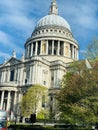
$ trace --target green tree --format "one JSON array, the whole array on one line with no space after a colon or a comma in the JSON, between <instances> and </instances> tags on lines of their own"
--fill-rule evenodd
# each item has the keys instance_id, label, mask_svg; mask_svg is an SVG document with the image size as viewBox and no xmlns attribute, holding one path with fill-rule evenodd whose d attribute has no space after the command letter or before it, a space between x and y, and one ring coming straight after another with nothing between
<instances>
[{"instance_id":1,"label":"green tree","mask_svg":"<svg viewBox=\"0 0 98 130\"><path fill-rule=\"evenodd\" d=\"M30 114L35 113L37 112L39 103L43 102L42 101L42 96L46 95L47 93L47 88L44 86L37 84L33 84L35 85L31 86L23 96L21 104L21 114L24 116L30 116Z\"/></svg>"},{"instance_id":2,"label":"green tree","mask_svg":"<svg viewBox=\"0 0 98 130\"><path fill-rule=\"evenodd\" d=\"M92 67L92 69L90 70L87 68L84 61L79 61L70 65L70 71L65 75L64 76L61 83L61 89L58 95L57 94L58 106L61 113L61 119L65 120L66 123L91 123L96 121L98 117L97 113L98 103L98 68L97 64L98 62L93 62Z\"/></svg>"},{"instance_id":3,"label":"green tree","mask_svg":"<svg viewBox=\"0 0 98 130\"><path fill-rule=\"evenodd\" d=\"M38 113L37 115L37 119L49 119L49 111L46 109L41 109Z\"/></svg>"}]
</instances>

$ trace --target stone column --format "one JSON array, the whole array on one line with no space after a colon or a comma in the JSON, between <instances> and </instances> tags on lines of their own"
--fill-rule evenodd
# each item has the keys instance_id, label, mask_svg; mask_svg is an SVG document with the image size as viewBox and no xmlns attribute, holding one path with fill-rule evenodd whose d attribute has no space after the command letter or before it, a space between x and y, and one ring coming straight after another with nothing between
<instances>
[{"instance_id":1,"label":"stone column","mask_svg":"<svg viewBox=\"0 0 98 130\"><path fill-rule=\"evenodd\" d=\"M31 56L33 56L33 42L31 45Z\"/></svg>"},{"instance_id":2,"label":"stone column","mask_svg":"<svg viewBox=\"0 0 98 130\"><path fill-rule=\"evenodd\" d=\"M48 41L47 39L46 48L46 53L48 56Z\"/></svg>"},{"instance_id":3,"label":"stone column","mask_svg":"<svg viewBox=\"0 0 98 130\"><path fill-rule=\"evenodd\" d=\"M66 51L65 46L66 48L64 41L63 44L63 49L64 47L63 52L63 56L65 56L65 49Z\"/></svg>"},{"instance_id":4,"label":"stone column","mask_svg":"<svg viewBox=\"0 0 98 130\"><path fill-rule=\"evenodd\" d=\"M10 106L11 96L11 91L8 91L7 104L7 109L5 110L9 111L10 110Z\"/></svg>"},{"instance_id":5,"label":"stone column","mask_svg":"<svg viewBox=\"0 0 98 130\"><path fill-rule=\"evenodd\" d=\"M36 56L37 54L37 52L38 42L36 42L35 54Z\"/></svg>"},{"instance_id":6,"label":"stone column","mask_svg":"<svg viewBox=\"0 0 98 130\"><path fill-rule=\"evenodd\" d=\"M72 57L74 60L74 45L72 45Z\"/></svg>"},{"instance_id":7,"label":"stone column","mask_svg":"<svg viewBox=\"0 0 98 130\"><path fill-rule=\"evenodd\" d=\"M60 50L60 41L58 41L58 46L57 55L60 55L60 52L59 54Z\"/></svg>"},{"instance_id":8,"label":"stone column","mask_svg":"<svg viewBox=\"0 0 98 130\"><path fill-rule=\"evenodd\" d=\"M52 42L52 55L54 55L54 39Z\"/></svg>"},{"instance_id":9,"label":"stone column","mask_svg":"<svg viewBox=\"0 0 98 130\"><path fill-rule=\"evenodd\" d=\"M17 92L15 92L14 95L14 112L18 111L16 110L17 108L16 104L17 106Z\"/></svg>"},{"instance_id":10,"label":"stone column","mask_svg":"<svg viewBox=\"0 0 98 130\"><path fill-rule=\"evenodd\" d=\"M42 42L41 40L40 51L40 55L42 55Z\"/></svg>"},{"instance_id":11,"label":"stone column","mask_svg":"<svg viewBox=\"0 0 98 130\"><path fill-rule=\"evenodd\" d=\"M2 110L3 109L4 97L4 92L6 91L2 91L1 99L1 103L0 106L1 104L0 109Z\"/></svg>"}]
</instances>

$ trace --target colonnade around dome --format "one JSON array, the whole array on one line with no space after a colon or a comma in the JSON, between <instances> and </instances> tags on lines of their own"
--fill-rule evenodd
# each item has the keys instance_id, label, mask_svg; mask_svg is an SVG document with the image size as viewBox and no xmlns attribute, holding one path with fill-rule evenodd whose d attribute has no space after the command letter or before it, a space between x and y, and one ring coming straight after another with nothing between
<instances>
[{"instance_id":1,"label":"colonnade around dome","mask_svg":"<svg viewBox=\"0 0 98 130\"><path fill-rule=\"evenodd\" d=\"M78 50L77 46L74 46L76 45L70 43L70 44L63 41L55 40L42 40L38 41L35 41L28 44L27 43L26 50L26 58L27 58L38 55L54 55L63 56L76 60L78 60Z\"/></svg>"}]
</instances>

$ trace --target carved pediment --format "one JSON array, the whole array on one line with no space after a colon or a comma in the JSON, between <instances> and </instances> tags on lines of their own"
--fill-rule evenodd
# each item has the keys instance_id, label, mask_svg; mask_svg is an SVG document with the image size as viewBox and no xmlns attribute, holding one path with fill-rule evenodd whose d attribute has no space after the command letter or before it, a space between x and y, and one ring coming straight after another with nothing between
<instances>
[{"instance_id":1,"label":"carved pediment","mask_svg":"<svg viewBox=\"0 0 98 130\"><path fill-rule=\"evenodd\" d=\"M4 66L13 65L20 63L21 63L21 61L17 59L12 57L11 59L4 64Z\"/></svg>"}]
</instances>

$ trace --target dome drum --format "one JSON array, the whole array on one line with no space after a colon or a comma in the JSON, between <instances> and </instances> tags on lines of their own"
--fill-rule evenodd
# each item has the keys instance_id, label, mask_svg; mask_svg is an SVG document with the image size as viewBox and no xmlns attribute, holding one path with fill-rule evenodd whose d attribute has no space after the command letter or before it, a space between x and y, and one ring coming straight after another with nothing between
<instances>
[{"instance_id":1,"label":"dome drum","mask_svg":"<svg viewBox=\"0 0 98 130\"><path fill-rule=\"evenodd\" d=\"M65 39L57 37L52 36L52 37L50 36L49 38L49 36L45 38L45 35L44 37L40 38L42 37L39 38L31 39L25 44L26 52L26 58L29 58L35 56L47 56L45 55L55 57L62 56L70 58L74 60L77 60L78 59L77 55L78 57L78 46L74 41L68 40L68 38Z\"/></svg>"},{"instance_id":2,"label":"dome drum","mask_svg":"<svg viewBox=\"0 0 98 130\"><path fill-rule=\"evenodd\" d=\"M26 47L27 46L31 43L35 41L46 39L45 40L51 39L51 40L55 39L63 41L67 41L69 44L73 44L77 46L78 46L78 43L77 42L73 37L71 33L64 32L60 30L57 30L62 32L58 33L60 32L55 32L55 30L52 30L52 33L49 29L47 34L45 29L43 33L41 29L39 33L38 31L37 35L36 33L34 34L29 38L27 40L25 44L25 49Z\"/></svg>"},{"instance_id":3,"label":"dome drum","mask_svg":"<svg viewBox=\"0 0 98 130\"><path fill-rule=\"evenodd\" d=\"M66 28L61 27L59 26L60 27L53 25L48 26L40 27L34 30L31 36L38 35L36 34L46 33L46 34L50 33L54 34L58 33L61 34L59 33L66 34L67 33L71 35L73 34Z\"/></svg>"}]
</instances>

